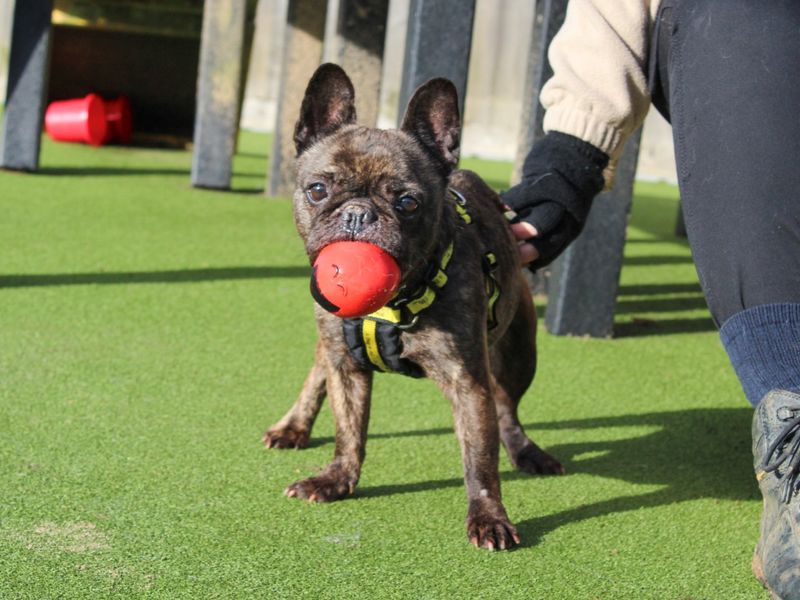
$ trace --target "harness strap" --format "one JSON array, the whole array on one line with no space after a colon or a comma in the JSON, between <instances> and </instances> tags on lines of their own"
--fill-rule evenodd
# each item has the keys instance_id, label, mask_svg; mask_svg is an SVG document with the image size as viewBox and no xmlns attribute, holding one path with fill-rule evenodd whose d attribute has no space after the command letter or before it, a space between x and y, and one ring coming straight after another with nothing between
<instances>
[{"instance_id":1,"label":"harness strap","mask_svg":"<svg viewBox=\"0 0 800 600\"><path fill-rule=\"evenodd\" d=\"M455 201L455 208L458 214L467 225L472 224L472 218L466 207L467 202L465 196L453 188L448 188Z\"/></svg>"},{"instance_id":2,"label":"harness strap","mask_svg":"<svg viewBox=\"0 0 800 600\"><path fill-rule=\"evenodd\" d=\"M378 310L362 318L343 319L343 330L345 339L354 360L364 367L385 372L396 372L417 378L425 376L422 369L415 363L400 356L403 350L401 336L402 330L411 328L415 325L420 314L434 303L438 293L448 283L447 268L454 253L454 243L451 241L437 261L431 262L425 283L409 298L396 298ZM493 252L487 252L482 260L488 306L487 325L490 330L497 326L495 306L500 294L500 287L496 277L497 259ZM472 223L472 218L466 206L466 198L456 190L449 188L457 213L467 226Z\"/></svg>"},{"instance_id":3,"label":"harness strap","mask_svg":"<svg viewBox=\"0 0 800 600\"><path fill-rule=\"evenodd\" d=\"M365 344L367 355L370 361L382 371L386 372L390 370L382 358L378 344L376 333L377 329L377 321L370 319L365 319L362 323L362 334Z\"/></svg>"},{"instance_id":4,"label":"harness strap","mask_svg":"<svg viewBox=\"0 0 800 600\"><path fill-rule=\"evenodd\" d=\"M496 277L497 259L496 255L492 252L487 252L483 258L483 267L485 278L485 285L488 309L487 314L487 324L489 331L498 325L496 314L496 303L500 296L500 287Z\"/></svg>"},{"instance_id":5,"label":"harness strap","mask_svg":"<svg viewBox=\"0 0 800 600\"><path fill-rule=\"evenodd\" d=\"M357 318L355 319L343 319L343 329L346 343L354 360L363 367L384 372L393 372L416 378L424 377L424 372L417 364L401 356L402 350L401 329L392 324L367 318Z\"/></svg>"},{"instance_id":6,"label":"harness strap","mask_svg":"<svg viewBox=\"0 0 800 600\"><path fill-rule=\"evenodd\" d=\"M425 283L409 298L394 299L384 306L363 318L381 321L405 328L413 326L419 314L431 306L437 297L437 292L445 286L448 280L446 269L453 255L454 245L452 241L445 250L437 263L431 263Z\"/></svg>"}]
</instances>

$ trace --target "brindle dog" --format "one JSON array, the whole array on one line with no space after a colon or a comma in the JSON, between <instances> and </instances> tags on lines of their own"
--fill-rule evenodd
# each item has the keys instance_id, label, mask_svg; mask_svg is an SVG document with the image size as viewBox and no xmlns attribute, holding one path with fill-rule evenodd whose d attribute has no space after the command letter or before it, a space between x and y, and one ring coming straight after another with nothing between
<instances>
[{"instance_id":1,"label":"brindle dog","mask_svg":"<svg viewBox=\"0 0 800 600\"><path fill-rule=\"evenodd\" d=\"M353 85L342 68L328 63L317 70L308 84L294 138L298 155L293 215L312 264L323 247L335 241L355 240L373 243L392 255L402 270L401 292L424 285L426 274L452 241L454 250L446 270L447 282L432 305L419 315L417 323L402 332L403 357L420 366L425 375L435 381L450 401L462 455L468 503L466 522L469 541L478 547L507 549L521 541L502 504L498 468L499 441L503 442L515 467L530 474L562 474L564 467L527 437L517 417L517 405L535 375L536 313L522 274L517 249L497 195L475 173L455 169L459 157L460 123L457 93L451 81L436 78L421 86L410 101L400 130L381 130L356 125ZM285 416L264 434L264 442L270 448L301 448L307 446L311 429L326 393L330 399L336 426L334 459L320 474L289 485L285 495L320 502L336 500L354 493L364 459L373 372L355 361L344 340L342 320L316 305L316 318L319 335L315 362L295 403ZM496 325L487 327L488 302L482 260L489 250L498 257L493 277L502 292L495 306ZM472 222L468 224L458 213L449 187L464 196Z\"/></svg>"}]
</instances>

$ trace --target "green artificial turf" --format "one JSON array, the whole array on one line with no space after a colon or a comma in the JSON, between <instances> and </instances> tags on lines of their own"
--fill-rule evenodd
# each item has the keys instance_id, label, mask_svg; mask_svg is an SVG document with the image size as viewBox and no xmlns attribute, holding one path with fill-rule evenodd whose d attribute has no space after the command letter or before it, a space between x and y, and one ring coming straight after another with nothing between
<instances>
[{"instance_id":1,"label":"green artificial turf","mask_svg":"<svg viewBox=\"0 0 800 600\"><path fill-rule=\"evenodd\" d=\"M40 174L0 173L0 598L325 598L727 599L767 597L749 573L750 556L757 537L760 504L749 453L751 415L706 311L686 243L673 237L677 192L667 185L637 184L616 319L618 338L609 340L552 337L540 327L539 375L521 405L521 417L532 437L564 461L569 475L537 478L518 474L501 458L504 502L524 541L516 551L490 553L472 548L466 541L460 459L448 404L430 382L385 375L376 378L367 460L355 498L323 506L282 497L284 486L321 468L333 454L332 417L323 407L310 450L264 450L259 435L290 406L311 363L315 339L306 259L293 227L289 201L261 195L268 158L266 137L247 133L241 141L233 193L202 191L189 187L190 154L184 151L84 147L44 142ZM506 187L510 165L465 160L498 187Z\"/></svg>"}]
</instances>

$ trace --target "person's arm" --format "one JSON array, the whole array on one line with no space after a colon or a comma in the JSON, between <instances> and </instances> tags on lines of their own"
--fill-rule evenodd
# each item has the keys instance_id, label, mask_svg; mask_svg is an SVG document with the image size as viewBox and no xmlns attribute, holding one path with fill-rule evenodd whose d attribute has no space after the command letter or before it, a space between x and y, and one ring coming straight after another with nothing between
<instances>
[{"instance_id":1,"label":"person's arm","mask_svg":"<svg viewBox=\"0 0 800 600\"><path fill-rule=\"evenodd\" d=\"M644 119L650 104L646 78L646 65L651 25L658 0L570 0L565 22L551 44L548 56L554 73L541 92L540 99L546 110L544 121L545 136L534 145L525 162L521 182L503 195L504 201L516 211L522 221L511 227L519 239L529 241L521 249L523 260L531 259L531 268L539 268L551 262L582 231L593 197L613 184L613 171L625 141Z\"/></svg>"}]
</instances>

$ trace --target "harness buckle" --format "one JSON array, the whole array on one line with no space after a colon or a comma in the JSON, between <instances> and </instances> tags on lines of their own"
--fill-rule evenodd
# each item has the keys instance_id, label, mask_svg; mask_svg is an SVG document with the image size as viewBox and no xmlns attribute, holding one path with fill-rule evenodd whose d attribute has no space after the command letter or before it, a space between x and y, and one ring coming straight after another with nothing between
<instances>
[{"instance_id":1,"label":"harness buckle","mask_svg":"<svg viewBox=\"0 0 800 600\"><path fill-rule=\"evenodd\" d=\"M401 330L406 330L410 329L414 327L418 321L419 317L418 314L413 316L413 317L409 322L404 324L402 323L395 324L395 328L396 327Z\"/></svg>"}]
</instances>

